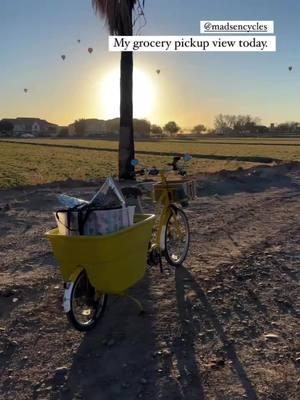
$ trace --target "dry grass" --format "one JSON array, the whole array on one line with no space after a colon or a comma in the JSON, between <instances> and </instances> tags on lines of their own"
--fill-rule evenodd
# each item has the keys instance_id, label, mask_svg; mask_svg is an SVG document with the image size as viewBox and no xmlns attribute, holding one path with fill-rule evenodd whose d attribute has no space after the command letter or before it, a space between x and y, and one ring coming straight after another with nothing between
<instances>
[{"instance_id":1,"label":"dry grass","mask_svg":"<svg viewBox=\"0 0 300 400\"><path fill-rule=\"evenodd\" d=\"M246 157L271 157L277 159L290 161L300 160L300 139L275 139L271 138L251 139L229 139L205 139L194 141L178 141L174 140L152 141L140 141L136 142L136 151L165 152L199 154L203 155L214 156L223 155L221 156ZM61 146L72 146L107 149L117 149L118 143L115 141L75 139L33 139L25 141L29 143L53 144Z\"/></svg>"},{"instance_id":2,"label":"dry grass","mask_svg":"<svg viewBox=\"0 0 300 400\"><path fill-rule=\"evenodd\" d=\"M0 188L5 188L14 187L22 185L33 185L43 183L65 180L69 178L83 180L99 178L117 174L117 152L63 148L24 145L20 143L7 143L0 141L0 155L1 159L0 168ZM209 173L216 172L223 169L234 170L240 167L249 168L256 164L244 162L216 160L200 160L194 159L189 167L190 173ZM137 156L143 165L159 167L165 165L171 159L169 157L153 156ZM104 142L97 141L93 141L94 146L98 143L102 145ZM71 142L80 145L81 141ZM113 141L108 143L115 145Z\"/></svg>"}]
</instances>

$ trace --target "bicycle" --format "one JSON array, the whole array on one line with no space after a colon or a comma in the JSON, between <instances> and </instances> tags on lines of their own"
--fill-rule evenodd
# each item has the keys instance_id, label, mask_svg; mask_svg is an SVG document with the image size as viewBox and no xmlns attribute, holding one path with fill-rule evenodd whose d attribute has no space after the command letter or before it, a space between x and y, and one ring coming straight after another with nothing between
<instances>
[{"instance_id":1,"label":"bicycle","mask_svg":"<svg viewBox=\"0 0 300 400\"><path fill-rule=\"evenodd\" d=\"M188 254L190 239L190 233L188 219L183 209L188 206L188 200L195 198L195 189L194 182L186 178L186 173L185 164L191 160L191 156L187 154L182 157L178 156L174 157L172 163L167 164L170 168L157 169L155 166L149 169L144 168L135 172L136 176L142 176L149 177L160 176L160 181L152 184L151 190L153 195L153 199L158 205L162 207L158 217L158 226L154 240L149 244L148 259L148 265L159 265L162 271L162 257L166 259L167 263L175 267L182 265ZM127 198L131 196L136 199L138 207L142 212L141 200L143 193L135 187L131 187L121 190ZM181 180L169 180L167 174L173 172L183 177ZM132 163L135 167L139 164L138 160L133 160ZM182 159L184 164L180 165Z\"/></svg>"},{"instance_id":2,"label":"bicycle","mask_svg":"<svg viewBox=\"0 0 300 400\"><path fill-rule=\"evenodd\" d=\"M161 181L153 185L153 192L155 201L163 206L159 218L159 226L154 241L151 240L155 218L153 214L144 214L136 215L134 225L112 234L100 236L65 236L59 234L58 229L54 229L46 233L60 266L60 270L64 280L64 310L73 327L80 331L88 331L94 328L103 315L106 307L108 294L127 296L136 303L142 312L143 308L140 302L132 296L128 295L127 290L144 277L147 264L162 266L162 257L164 256L168 263L176 267L182 264L188 253L190 234L188 220L180 205L187 206L192 187L187 180L175 181L168 180L166 175L171 169L159 170L153 168L147 171L137 171L138 175L143 173L155 175L160 175ZM181 158L176 157L173 161L171 170L178 172L183 177L186 171L178 165ZM178 253L177 249L180 243L183 244Z\"/></svg>"}]
</instances>

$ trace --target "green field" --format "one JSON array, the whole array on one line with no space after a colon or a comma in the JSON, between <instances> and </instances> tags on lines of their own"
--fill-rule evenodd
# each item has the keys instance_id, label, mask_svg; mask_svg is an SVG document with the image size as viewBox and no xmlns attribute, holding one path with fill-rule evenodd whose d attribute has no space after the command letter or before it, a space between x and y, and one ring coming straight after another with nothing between
<instances>
[{"instance_id":1,"label":"green field","mask_svg":"<svg viewBox=\"0 0 300 400\"><path fill-rule=\"evenodd\" d=\"M117 142L110 141L71 139L67 140L57 139L41 139L23 140L10 143L0 140L0 188L6 188L24 185L34 185L49 182L65 180L69 178L82 180L100 178L110 175L117 175ZM269 139L231 139L214 141L211 139L192 142L184 141L136 142L137 157L143 165L159 167L166 164L170 157L158 155L160 152L177 153L192 153L195 157L190 166L190 173L207 172L214 172L224 169L233 170L239 167L248 168L259 163L247 162L226 159L226 157L269 157L282 160L300 160L300 140L290 139L283 140ZM148 155L137 153L143 151L153 153ZM225 156L225 159L213 159L217 156ZM196 155L201 155L206 158L198 159Z\"/></svg>"},{"instance_id":2,"label":"green field","mask_svg":"<svg viewBox=\"0 0 300 400\"><path fill-rule=\"evenodd\" d=\"M270 157L281 160L300 160L300 139L270 139L266 138L256 139L234 139L229 138L225 139L205 139L194 141L171 140L153 141L140 141L136 142L136 151L142 151L160 153L160 152L183 153L198 154L208 156L212 156L255 157ZM70 146L105 149L117 149L118 145L117 141L74 139L30 139L25 142L37 143L64 146Z\"/></svg>"}]
</instances>

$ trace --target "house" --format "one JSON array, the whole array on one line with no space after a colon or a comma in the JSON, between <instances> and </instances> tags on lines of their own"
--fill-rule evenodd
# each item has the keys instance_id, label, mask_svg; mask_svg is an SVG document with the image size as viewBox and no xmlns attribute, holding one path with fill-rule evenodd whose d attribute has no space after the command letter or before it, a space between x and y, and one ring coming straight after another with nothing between
<instances>
[{"instance_id":1,"label":"house","mask_svg":"<svg viewBox=\"0 0 300 400\"><path fill-rule=\"evenodd\" d=\"M220 127L222 128L217 128L215 131L216 135L224 135L224 136L228 135L228 136L233 133L233 129L228 127Z\"/></svg>"},{"instance_id":2,"label":"house","mask_svg":"<svg viewBox=\"0 0 300 400\"><path fill-rule=\"evenodd\" d=\"M120 126L120 119L118 118L108 120L90 119L81 119L77 120L73 123L68 126L70 136L93 136L98 137L117 138L119 134ZM133 122L134 126L135 138L150 138L150 122L146 120L140 119L134 119Z\"/></svg>"},{"instance_id":3,"label":"house","mask_svg":"<svg viewBox=\"0 0 300 400\"><path fill-rule=\"evenodd\" d=\"M151 126L150 122L145 119L133 119L134 135L136 139L140 139L149 138L150 136L150 130ZM120 129L120 118L115 118L106 121L106 126L108 135L109 134L117 134L118 136Z\"/></svg>"},{"instance_id":4,"label":"house","mask_svg":"<svg viewBox=\"0 0 300 400\"><path fill-rule=\"evenodd\" d=\"M76 121L68 126L70 136L79 135L91 135L95 134L104 133L106 132L106 123L104 120L94 119L83 119Z\"/></svg>"},{"instance_id":5,"label":"house","mask_svg":"<svg viewBox=\"0 0 300 400\"><path fill-rule=\"evenodd\" d=\"M50 136L56 134L58 126L47 121L42 119L37 118L20 117L13 119L4 119L10 122L14 126L12 134L13 136L18 137L24 135L43 136Z\"/></svg>"}]
</instances>

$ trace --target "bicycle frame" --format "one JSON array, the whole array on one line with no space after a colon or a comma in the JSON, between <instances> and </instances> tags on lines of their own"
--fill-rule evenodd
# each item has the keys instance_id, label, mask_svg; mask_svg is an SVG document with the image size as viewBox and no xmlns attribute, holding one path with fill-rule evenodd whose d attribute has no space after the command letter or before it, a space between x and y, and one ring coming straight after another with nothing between
<instances>
[{"instance_id":1,"label":"bicycle frame","mask_svg":"<svg viewBox=\"0 0 300 400\"><path fill-rule=\"evenodd\" d=\"M171 215L177 216L174 207L174 203L170 201L168 190L164 189L161 195L157 201L157 203L162 204L163 207L160 213L159 219L159 223L157 231L154 242L152 242L151 249L156 248L161 254L165 249L165 234L167 222ZM161 182L167 185L168 183L165 171L160 171ZM177 223L176 217L175 219L176 223Z\"/></svg>"},{"instance_id":2,"label":"bicycle frame","mask_svg":"<svg viewBox=\"0 0 300 400\"><path fill-rule=\"evenodd\" d=\"M179 191L176 191L177 181L168 181L167 176L167 172L176 171L179 175L186 176L185 168L178 165L179 160L183 158L184 164L192 158L188 154L182 157L174 157L172 164L167 164L173 168L170 168L157 170L154 166L152 169L142 169L139 173L147 178L151 175L160 175L160 182L152 188L154 197L157 204L163 206L158 213L158 210L154 213L158 222L158 227L149 244L148 253L148 261L149 265L161 264L161 257L164 256L169 257L166 246L169 237L166 237L170 219L172 218L172 231L175 228L178 237L180 238L183 234L180 227L180 223L177 217L178 211L177 213L178 208L176 204L178 202L186 206L188 197L181 198L182 193L178 193L182 190L184 195L187 194L182 187ZM137 201L140 211L143 212L139 196L137 196ZM132 160L132 164L134 167L138 164L138 160ZM174 262L169 260L170 265L174 265ZM187 218L183 212L185 219Z\"/></svg>"}]
</instances>

